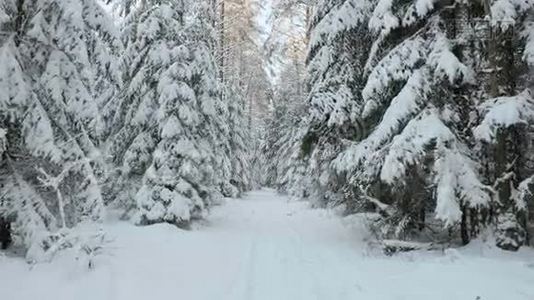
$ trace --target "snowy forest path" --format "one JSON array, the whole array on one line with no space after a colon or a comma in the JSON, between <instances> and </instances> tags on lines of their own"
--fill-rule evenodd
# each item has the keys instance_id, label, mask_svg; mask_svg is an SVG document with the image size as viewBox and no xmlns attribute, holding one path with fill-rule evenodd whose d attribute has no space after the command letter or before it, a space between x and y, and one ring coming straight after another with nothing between
<instances>
[{"instance_id":1,"label":"snowy forest path","mask_svg":"<svg viewBox=\"0 0 534 300\"><path fill-rule=\"evenodd\" d=\"M331 299L347 299L340 290L333 295L323 295L323 290L329 291L329 287L324 285L331 285L331 279L321 278L324 271L340 249L340 244L348 252L353 252L358 245L341 223L339 218L334 216L326 217L327 212L320 210L314 211L308 210L306 202L290 202L286 197L280 196L269 190L250 192L243 200L231 200L225 205L215 210L210 218L210 229L230 240L235 239L233 244L237 245L241 244L248 245L242 250L235 253L243 253L242 265L232 282L238 283L230 285L229 299Z\"/></svg>"},{"instance_id":2,"label":"snowy forest path","mask_svg":"<svg viewBox=\"0 0 534 300\"><path fill-rule=\"evenodd\" d=\"M248 193L243 199L227 199L224 204L213 208L206 221L188 232L167 224L139 227L110 216L105 229L114 240L104 250L104 254L97 257L94 270L88 271L83 264L74 262L73 257L60 257L50 264L39 264L31 268L23 261L0 257L0 287L4 299L21 300L49 299L60 300L139 300L144 299L231 300L338 300L352 299L373 300L419 300L438 299L493 300L509 299L520 300L534 299L534 252L527 250L515 254L489 249L480 244L458 251L409 253L387 258L377 250L371 250L364 241L367 231L359 217L343 218L329 210L309 208L309 204L302 201L293 201L267 189Z\"/></svg>"}]
</instances>

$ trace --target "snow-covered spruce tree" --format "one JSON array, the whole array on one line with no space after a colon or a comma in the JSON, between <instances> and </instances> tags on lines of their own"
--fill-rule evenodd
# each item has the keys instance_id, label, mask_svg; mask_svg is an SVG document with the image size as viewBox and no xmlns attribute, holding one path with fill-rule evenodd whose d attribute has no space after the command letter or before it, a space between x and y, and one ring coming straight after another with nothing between
<instances>
[{"instance_id":1,"label":"snow-covered spruce tree","mask_svg":"<svg viewBox=\"0 0 534 300\"><path fill-rule=\"evenodd\" d=\"M101 7L93 0L60 1L52 0L11 0L0 3L0 62L3 66L0 70L0 125L6 132L6 147L1 161L0 184L2 199L0 211L14 220L14 230L28 251L26 256L32 260L49 259L59 250L73 244L75 238L68 229L87 221L98 221L102 219L104 207L95 167L99 159L98 143L104 127L99 108L102 103L97 96L105 93L112 94L116 84L111 79L116 77L112 62L119 46L112 24Z\"/></svg>"},{"instance_id":2,"label":"snow-covered spruce tree","mask_svg":"<svg viewBox=\"0 0 534 300\"><path fill-rule=\"evenodd\" d=\"M152 156L158 140L157 132L158 124L155 116L157 108L155 84L161 72L157 67L159 65L156 47L161 45L152 43L157 36L156 27L151 27L149 22L143 23L143 14L150 8L149 3L132 0L116 3L124 17L121 29L121 37L125 46L125 50L120 60L121 75L124 85L120 93L107 106L111 119L109 127L109 135L106 141L106 149L112 170L104 185L106 202L125 209L130 213L135 207L135 196L142 184L142 179L152 160Z\"/></svg>"},{"instance_id":3,"label":"snow-covered spruce tree","mask_svg":"<svg viewBox=\"0 0 534 300\"><path fill-rule=\"evenodd\" d=\"M494 188L492 212L495 216L495 220L497 245L503 249L515 250L528 242L527 231L528 209L527 200L531 190L531 179L534 174L531 140L534 132L531 125L534 121L534 100L531 88L533 63L532 58L533 11L534 1L518 1L502 0L487 2L491 5L485 11L488 21L488 32L490 36L487 47L487 85L484 96L478 107L478 111L480 119L474 132L483 154L481 158L484 164L484 177Z\"/></svg>"},{"instance_id":4,"label":"snow-covered spruce tree","mask_svg":"<svg viewBox=\"0 0 534 300\"><path fill-rule=\"evenodd\" d=\"M166 49L166 39L172 40L175 34L175 43L178 47L184 44L183 27L183 10L178 19L158 20L158 14L164 14L158 6L160 2L132 1L120 2L122 13L128 12L122 25L122 36L126 49L121 61L122 75L125 85L121 93L110 105L114 114L112 119L111 132L108 143L108 152L115 167L114 172L106 184L108 200L130 212L136 207L135 197L141 186L146 171L152 162L154 152L159 141L157 112L159 107L157 84L165 69L177 59L177 53ZM187 57L181 57L182 63L186 63ZM168 36L163 34L168 30Z\"/></svg>"},{"instance_id":5,"label":"snow-covered spruce tree","mask_svg":"<svg viewBox=\"0 0 534 300\"><path fill-rule=\"evenodd\" d=\"M119 127L112 150L118 163L122 165L121 176L126 183L133 187L130 196L135 193L137 212L136 220L140 224L166 222L186 227L192 219L201 216L214 194L214 144L216 135L213 131L217 106L215 84L211 72L208 54L209 45L203 45L204 40L194 35L196 24L187 22L185 1L171 1L145 1L128 19L126 65L130 67L126 79L127 91L118 111L117 120ZM142 177L142 187L137 191L133 183Z\"/></svg>"},{"instance_id":6,"label":"snow-covered spruce tree","mask_svg":"<svg viewBox=\"0 0 534 300\"><path fill-rule=\"evenodd\" d=\"M224 95L225 102L228 108L228 114L227 123L229 127L230 133L229 137L231 170L230 182L233 187L237 189L238 195L251 189L253 184L251 158L252 140L251 133L247 125L247 118L245 114L245 101L241 95L235 91L236 87L227 86Z\"/></svg>"},{"instance_id":7,"label":"snow-covered spruce tree","mask_svg":"<svg viewBox=\"0 0 534 300\"><path fill-rule=\"evenodd\" d=\"M248 161L247 143L249 139L246 129L243 111L243 102L240 97L229 88L225 88L219 81L217 64L214 55L216 48L217 35L213 23L214 16L213 7L209 1L198 1L193 8L194 13L190 16L187 28L187 34L193 53L193 59L191 63L192 73L192 85L199 103L199 109L202 114L202 122L197 133L209 142L212 153L212 163L215 173L215 185L224 196L235 197L249 188L250 182L250 172Z\"/></svg>"},{"instance_id":8,"label":"snow-covered spruce tree","mask_svg":"<svg viewBox=\"0 0 534 300\"><path fill-rule=\"evenodd\" d=\"M365 66L367 77L362 93L363 105L359 113L360 123L369 129L361 142L351 147L335 160L337 169L348 173L352 192L362 205L374 207L381 212L378 222L378 229L383 237L408 238L416 229L421 230L430 224L427 217L434 217L453 233L459 233L464 243L478 234L481 226L494 222L499 226L502 221L490 219L496 206L494 187L500 184L499 176L489 179L487 170L481 174L482 163L487 165L488 161L481 161L472 130L477 123L477 106L488 107L484 73L492 63L491 50L502 44L494 34L488 40L486 34L494 25L484 21L485 14L480 3L411 1L397 6L386 0L377 2L368 25L377 37ZM524 10L521 3L510 5L519 12ZM510 58L510 53L501 52L502 56ZM513 62L514 69L521 64ZM496 72L490 76L499 77Z\"/></svg>"},{"instance_id":9,"label":"snow-covered spruce tree","mask_svg":"<svg viewBox=\"0 0 534 300\"><path fill-rule=\"evenodd\" d=\"M199 1L194 3L193 14L188 17L186 34L188 38L188 44L192 50L192 59L191 63L192 79L191 83L199 104L196 109L200 112L200 117L197 134L202 139L206 141L206 150L210 152L210 164L213 168L214 176L214 185L226 196L234 196L230 183L231 155L229 149L229 128L227 122L228 111L222 100L222 95L218 78L219 73L214 55L216 48L217 37L213 21L216 16L210 1Z\"/></svg>"},{"instance_id":10,"label":"snow-covered spruce tree","mask_svg":"<svg viewBox=\"0 0 534 300\"><path fill-rule=\"evenodd\" d=\"M311 20L311 29L307 64L309 76L309 117L305 136L301 143L301 156L308 160L308 177L313 180L312 198L322 205L327 203L343 201L343 192L344 182L343 177L333 173L329 163L342 151L347 141L359 139L362 129L356 117L361 104L360 91L365 79L363 69L371 44L371 39L367 25L372 5L370 1L362 0L323 0L317 4L314 15Z\"/></svg>"},{"instance_id":11,"label":"snow-covered spruce tree","mask_svg":"<svg viewBox=\"0 0 534 300\"><path fill-rule=\"evenodd\" d=\"M372 205L381 212L377 227L381 236L391 238L408 238L416 230L423 230L427 225L427 214L431 213L447 227L451 228L463 222L464 212L467 208L478 211L488 208L490 200L489 188L482 183L477 171L478 167L469 148L469 112L473 110L475 103L468 91L475 82L473 67L465 64L462 48L467 41L457 34L463 28L453 28L457 6L444 7L442 3L411 1L395 6L389 1L378 1L368 25L377 37L365 66L367 74L366 84L362 90L363 105L359 114L360 121L368 130L362 141L348 149L336 162L337 168L348 172L353 194L362 201L361 206Z\"/></svg>"}]
</instances>

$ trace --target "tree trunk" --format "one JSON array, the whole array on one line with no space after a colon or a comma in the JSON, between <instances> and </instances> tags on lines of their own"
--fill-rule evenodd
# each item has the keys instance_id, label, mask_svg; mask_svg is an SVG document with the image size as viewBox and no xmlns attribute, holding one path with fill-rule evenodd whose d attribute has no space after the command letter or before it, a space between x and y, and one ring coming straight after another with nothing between
<instances>
[{"instance_id":1,"label":"tree trunk","mask_svg":"<svg viewBox=\"0 0 534 300\"><path fill-rule=\"evenodd\" d=\"M224 82L225 76L224 67L225 69L225 57L226 53L225 48L226 47L225 40L225 0L219 0L219 56L219 75L221 82Z\"/></svg>"},{"instance_id":2,"label":"tree trunk","mask_svg":"<svg viewBox=\"0 0 534 300\"><path fill-rule=\"evenodd\" d=\"M16 33L14 39L16 46L19 46L21 37L24 33L23 32L23 23L25 18L24 3L25 0L17 0L17 12L14 24Z\"/></svg>"},{"instance_id":3,"label":"tree trunk","mask_svg":"<svg viewBox=\"0 0 534 300\"><path fill-rule=\"evenodd\" d=\"M462 205L461 209L462 211L462 215L461 219L460 230L462 242L463 245L467 245L469 242L469 238L467 220L467 209L465 205Z\"/></svg>"},{"instance_id":4,"label":"tree trunk","mask_svg":"<svg viewBox=\"0 0 534 300\"><path fill-rule=\"evenodd\" d=\"M11 226L9 222L3 217L0 217L0 245L1 249L5 250L11 243Z\"/></svg>"},{"instance_id":5,"label":"tree trunk","mask_svg":"<svg viewBox=\"0 0 534 300\"><path fill-rule=\"evenodd\" d=\"M524 243L525 231L520 219L521 212L517 209L513 195L513 190L521 179L518 172L521 168L519 160L521 156L521 139L518 130L514 125L497 129L496 138L493 154L488 157L493 158L494 166L494 174L496 194L495 206L497 233L497 246L507 250L515 250ZM510 24L494 24L490 21L488 25L490 32L489 46L488 51L490 67L490 77L488 91L490 97L512 96L516 94L516 83L518 76L514 45L515 36L514 27ZM485 1L486 6L490 4ZM488 9L485 14L489 14Z\"/></svg>"}]
</instances>

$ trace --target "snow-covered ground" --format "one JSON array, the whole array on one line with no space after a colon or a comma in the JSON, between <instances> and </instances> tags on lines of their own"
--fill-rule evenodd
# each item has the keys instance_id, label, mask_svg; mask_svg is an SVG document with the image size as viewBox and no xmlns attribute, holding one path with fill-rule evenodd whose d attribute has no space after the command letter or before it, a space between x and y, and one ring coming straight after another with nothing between
<instances>
[{"instance_id":1,"label":"snow-covered ground","mask_svg":"<svg viewBox=\"0 0 534 300\"><path fill-rule=\"evenodd\" d=\"M534 299L534 250L524 249L517 253L502 252L479 242L458 251L408 253L392 257L386 257L366 246L364 230L354 219L343 219L329 211L309 209L304 202L291 202L267 189L251 193L242 200L229 200L223 205L214 209L207 221L191 231L184 231L168 225L158 225L147 227L135 227L128 223L110 220L106 225L108 233L116 238L97 260L95 269L90 271L66 257L58 259L50 264L41 264L31 267L21 260L0 256L0 299L19 300L25 299L90 300L185 299L189 300L204 299L214 300L235 299L302 300L321 299L327 300L356 299L364 300L399 299L413 300L424 299L507 300Z\"/></svg>"}]
</instances>

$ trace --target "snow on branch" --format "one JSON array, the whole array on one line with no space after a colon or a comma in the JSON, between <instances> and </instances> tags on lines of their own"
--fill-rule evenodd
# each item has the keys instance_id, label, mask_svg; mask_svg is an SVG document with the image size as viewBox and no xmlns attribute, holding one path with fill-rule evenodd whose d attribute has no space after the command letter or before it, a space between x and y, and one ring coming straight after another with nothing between
<instances>
[{"instance_id":1,"label":"snow on branch","mask_svg":"<svg viewBox=\"0 0 534 300\"><path fill-rule=\"evenodd\" d=\"M479 108L479 110L483 118L480 124L473 131L475 137L480 140L488 142L493 142L498 128L506 128L518 124L526 124L534 121L534 101L531 91L527 89L518 95L509 97L499 97L485 101Z\"/></svg>"},{"instance_id":2,"label":"snow on branch","mask_svg":"<svg viewBox=\"0 0 534 300\"><path fill-rule=\"evenodd\" d=\"M409 123L400 135L396 136L390 147L381 171L381 180L390 184L394 184L402 179L409 167L422 163L422 159L427 152L426 146L433 142L436 143L434 155L435 159L434 171L437 188L436 194L437 200L435 212L437 218L443 220L446 226L451 226L460 220L462 213L460 207L460 202L465 202L471 207L485 206L490 202L489 188L480 182L474 162L463 152L455 136L450 130L439 118L434 110L430 109L423 112L420 116Z\"/></svg>"},{"instance_id":3,"label":"snow on branch","mask_svg":"<svg viewBox=\"0 0 534 300\"><path fill-rule=\"evenodd\" d=\"M0 25L2 25L10 21L10 17L7 12L5 7L4 6L0 6Z\"/></svg>"},{"instance_id":4,"label":"snow on branch","mask_svg":"<svg viewBox=\"0 0 534 300\"><path fill-rule=\"evenodd\" d=\"M15 42L11 36L0 45L0 65L2 66L0 69L0 92L0 111L6 112L10 114L13 114L17 111L12 108L15 107L26 105L31 96L29 89L24 79L22 68L17 56Z\"/></svg>"},{"instance_id":5,"label":"snow on branch","mask_svg":"<svg viewBox=\"0 0 534 300\"><path fill-rule=\"evenodd\" d=\"M451 84L464 83L475 83L475 75L473 70L462 63L452 51L452 44L448 38L441 32L436 34L436 39L432 47L433 51L429 54L428 63L434 71L437 78L447 79Z\"/></svg>"},{"instance_id":6,"label":"snow on branch","mask_svg":"<svg viewBox=\"0 0 534 300\"><path fill-rule=\"evenodd\" d=\"M369 27L372 31L377 32L383 37L389 34L393 30L399 27L407 27L422 19L434 10L435 5L438 0L414 0L410 2L405 10L401 11L397 9L401 6L393 0L379 0L372 13L372 15L369 21Z\"/></svg>"},{"instance_id":7,"label":"snow on branch","mask_svg":"<svg viewBox=\"0 0 534 300\"><path fill-rule=\"evenodd\" d=\"M394 2L393 0L379 0L375 8L369 21L369 28L375 32L379 32L383 35L387 35L392 29L394 29L400 25L400 21L398 17L394 15L392 11Z\"/></svg>"},{"instance_id":8,"label":"snow on branch","mask_svg":"<svg viewBox=\"0 0 534 300\"><path fill-rule=\"evenodd\" d=\"M534 179L534 175L529 177L521 182L520 183L516 189L512 188L512 199L513 199L517 209L522 210L526 210L527 208L527 197L532 197L533 195Z\"/></svg>"},{"instance_id":9,"label":"snow on branch","mask_svg":"<svg viewBox=\"0 0 534 300\"><path fill-rule=\"evenodd\" d=\"M8 208L8 212L16 212L17 216L16 221L16 227L26 249L28 249L27 257L31 257L35 254L42 251L41 242L48 237L51 231L55 230L57 221L35 189L14 170L13 176L5 183L3 198L10 199L11 206ZM8 165L11 164L8 158Z\"/></svg>"},{"instance_id":10,"label":"snow on branch","mask_svg":"<svg viewBox=\"0 0 534 300\"><path fill-rule=\"evenodd\" d=\"M404 14L404 16L402 20L402 24L404 27L409 26L413 24L417 21L422 19L430 13L431 13L434 8L437 1L439 0L415 0L408 8Z\"/></svg>"},{"instance_id":11,"label":"snow on branch","mask_svg":"<svg viewBox=\"0 0 534 300\"><path fill-rule=\"evenodd\" d=\"M425 147L434 141L440 144L445 143L454 139L454 135L441 121L435 114L426 109L420 116L409 122L400 135L396 136L393 140L385 159L380 176L381 180L387 183L392 184L404 177L407 168L418 163L423 155L426 153Z\"/></svg>"},{"instance_id":12,"label":"snow on branch","mask_svg":"<svg viewBox=\"0 0 534 300\"><path fill-rule=\"evenodd\" d=\"M329 42L336 38L341 32L347 31L363 23L369 15L371 8L370 1L354 0L345 0L342 4L338 5L330 10L315 27L310 38L310 47L312 48L327 40Z\"/></svg>"},{"instance_id":13,"label":"snow on branch","mask_svg":"<svg viewBox=\"0 0 534 300\"><path fill-rule=\"evenodd\" d=\"M443 147L437 151L438 158L436 161L435 166L437 189L437 201L435 210L436 218L445 222L445 226L451 226L460 220L462 213L460 207L462 202L472 208L481 207L486 207L491 200L490 194L491 188L480 182L475 162L467 156L457 143L453 143L448 147Z\"/></svg>"},{"instance_id":14,"label":"snow on branch","mask_svg":"<svg viewBox=\"0 0 534 300\"><path fill-rule=\"evenodd\" d=\"M383 116L382 120L368 138L361 142L351 147L341 155L333 162L338 169L350 169L358 165L365 159L369 159L377 150L391 139L402 127L408 119L416 114L420 111L421 105L425 101L426 97L428 83L425 76L419 69L411 76L406 84L399 94L394 98Z\"/></svg>"},{"instance_id":15,"label":"snow on branch","mask_svg":"<svg viewBox=\"0 0 534 300\"><path fill-rule=\"evenodd\" d=\"M385 90L392 82L406 80L410 77L417 64L425 60L428 54L428 45L422 37L416 37L405 41L390 51L390 53L380 61L370 74L367 82L362 92L363 99L367 102L379 97L378 93Z\"/></svg>"},{"instance_id":16,"label":"snow on branch","mask_svg":"<svg viewBox=\"0 0 534 300\"><path fill-rule=\"evenodd\" d=\"M493 27L498 25L504 28L514 25L519 16L530 9L534 6L534 0L497 0L492 2L490 10L491 12L491 20Z\"/></svg>"}]
</instances>

